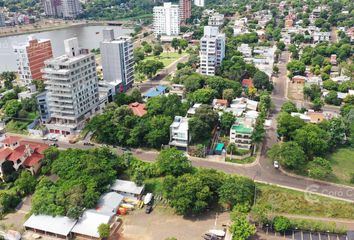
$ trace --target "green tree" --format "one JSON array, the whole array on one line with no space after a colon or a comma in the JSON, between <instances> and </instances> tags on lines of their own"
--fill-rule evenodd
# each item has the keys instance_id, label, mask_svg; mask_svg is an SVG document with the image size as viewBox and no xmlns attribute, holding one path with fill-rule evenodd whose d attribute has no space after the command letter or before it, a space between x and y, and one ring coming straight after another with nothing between
<instances>
[{"instance_id":1,"label":"green tree","mask_svg":"<svg viewBox=\"0 0 354 240\"><path fill-rule=\"evenodd\" d=\"M289 101L286 102L282 105L281 110L283 112L285 112L289 114L293 112L297 112L297 110L296 106L293 102Z\"/></svg>"},{"instance_id":2,"label":"green tree","mask_svg":"<svg viewBox=\"0 0 354 240\"><path fill-rule=\"evenodd\" d=\"M170 205L174 208L177 214L184 215L199 214L205 211L205 210L211 203L213 194L210 190L209 186L203 183L203 180L198 177L190 174L186 174L176 179L172 177L166 177L163 184L163 187L167 197L170 201Z\"/></svg>"},{"instance_id":3,"label":"green tree","mask_svg":"<svg viewBox=\"0 0 354 240\"><path fill-rule=\"evenodd\" d=\"M215 97L217 96L217 92L214 90L210 88L201 88L203 89L199 89L194 92L189 95L191 96L189 96L192 101L193 102L195 103L210 104Z\"/></svg>"},{"instance_id":4,"label":"green tree","mask_svg":"<svg viewBox=\"0 0 354 240\"><path fill-rule=\"evenodd\" d=\"M312 161L308 163L308 175L311 177L319 179L327 179L332 173L332 167L330 162L323 158L317 157L312 160Z\"/></svg>"},{"instance_id":5,"label":"green tree","mask_svg":"<svg viewBox=\"0 0 354 240\"><path fill-rule=\"evenodd\" d=\"M155 43L153 50L153 54L156 56L160 56L163 51L163 48L161 44L157 43L156 45Z\"/></svg>"},{"instance_id":6,"label":"green tree","mask_svg":"<svg viewBox=\"0 0 354 240\"><path fill-rule=\"evenodd\" d=\"M223 92L223 99L225 99L229 102L227 103L231 103L234 98L235 100L236 95L234 90L232 89L224 89Z\"/></svg>"},{"instance_id":7,"label":"green tree","mask_svg":"<svg viewBox=\"0 0 354 240\"><path fill-rule=\"evenodd\" d=\"M294 75L304 75L306 68L306 67L304 63L298 60L294 60L290 61L287 65L287 69Z\"/></svg>"},{"instance_id":8,"label":"green tree","mask_svg":"<svg viewBox=\"0 0 354 240\"><path fill-rule=\"evenodd\" d=\"M331 91L332 90L336 91L338 88L338 84L332 80L327 80L323 82L323 88L324 88Z\"/></svg>"},{"instance_id":9,"label":"green tree","mask_svg":"<svg viewBox=\"0 0 354 240\"><path fill-rule=\"evenodd\" d=\"M253 82L254 86L258 89L261 89L271 91L273 87L273 86L268 75L262 71L257 71L254 76L253 78Z\"/></svg>"},{"instance_id":10,"label":"green tree","mask_svg":"<svg viewBox=\"0 0 354 240\"><path fill-rule=\"evenodd\" d=\"M104 239L109 237L110 235L110 226L109 224L105 224L103 223L99 225L97 230L99 234L100 238L104 238Z\"/></svg>"},{"instance_id":11,"label":"green tree","mask_svg":"<svg viewBox=\"0 0 354 240\"><path fill-rule=\"evenodd\" d=\"M312 103L312 108L316 111L321 111L323 106L324 106L324 102L319 98L315 98Z\"/></svg>"},{"instance_id":12,"label":"green tree","mask_svg":"<svg viewBox=\"0 0 354 240\"><path fill-rule=\"evenodd\" d=\"M158 70L162 69L164 66L162 62L154 60L145 60L147 61L140 62L136 67L137 71L138 71L146 75L150 78L151 78L156 74Z\"/></svg>"},{"instance_id":13,"label":"green tree","mask_svg":"<svg viewBox=\"0 0 354 240\"><path fill-rule=\"evenodd\" d=\"M176 177L192 171L192 168L191 163L181 150L180 151L174 148L168 148L170 149L165 149L161 151L157 159L157 165L160 170L161 174L166 175L172 175Z\"/></svg>"},{"instance_id":14,"label":"green tree","mask_svg":"<svg viewBox=\"0 0 354 240\"><path fill-rule=\"evenodd\" d=\"M275 231L280 232L284 232L290 229L291 227L291 223L289 219L283 216L276 216L273 220L273 224Z\"/></svg>"},{"instance_id":15,"label":"green tree","mask_svg":"<svg viewBox=\"0 0 354 240\"><path fill-rule=\"evenodd\" d=\"M284 42L280 41L276 44L278 49L282 51L284 50L286 46Z\"/></svg>"},{"instance_id":16,"label":"green tree","mask_svg":"<svg viewBox=\"0 0 354 240\"><path fill-rule=\"evenodd\" d=\"M34 192L37 182L36 178L28 171L22 171L20 175L14 184L17 191L23 196L25 196L29 194Z\"/></svg>"},{"instance_id":17,"label":"green tree","mask_svg":"<svg viewBox=\"0 0 354 240\"><path fill-rule=\"evenodd\" d=\"M277 120L277 132L282 136L287 139L289 139L294 136L293 135L295 131L305 125L305 122L301 119L298 117L293 117L289 114L285 112L282 112L278 115Z\"/></svg>"},{"instance_id":18,"label":"green tree","mask_svg":"<svg viewBox=\"0 0 354 240\"><path fill-rule=\"evenodd\" d=\"M235 218L234 218L229 230L232 234L232 240L246 240L248 239L256 233L256 229L255 225L249 223L245 216L239 216Z\"/></svg>"},{"instance_id":19,"label":"green tree","mask_svg":"<svg viewBox=\"0 0 354 240\"><path fill-rule=\"evenodd\" d=\"M319 156L323 155L328 151L329 135L327 132L317 126L318 125L307 124L301 128L296 130L294 133L294 141L300 145L304 151L307 157L308 155L309 159L311 159L315 156Z\"/></svg>"},{"instance_id":20,"label":"green tree","mask_svg":"<svg viewBox=\"0 0 354 240\"><path fill-rule=\"evenodd\" d=\"M151 45L146 43L147 44L143 45L143 49L145 54L150 54L152 51L153 50Z\"/></svg>"},{"instance_id":21,"label":"green tree","mask_svg":"<svg viewBox=\"0 0 354 240\"><path fill-rule=\"evenodd\" d=\"M285 142L281 144L276 144L271 147L268 151L267 153L269 158L273 160L274 161L278 161L283 166L288 169L298 169L303 170L306 162L306 157L304 152L300 146L295 142L291 141L287 142Z\"/></svg>"},{"instance_id":22,"label":"green tree","mask_svg":"<svg viewBox=\"0 0 354 240\"><path fill-rule=\"evenodd\" d=\"M325 103L330 104L332 104L338 106L341 104L341 100L338 97L338 95L336 91L330 91L325 97Z\"/></svg>"},{"instance_id":23,"label":"green tree","mask_svg":"<svg viewBox=\"0 0 354 240\"><path fill-rule=\"evenodd\" d=\"M219 194L219 200L221 204L225 204L228 206L232 207L236 205L237 204L251 204L253 201L254 196L255 186L254 182L250 179L242 177L232 176L228 176L224 181L218 192Z\"/></svg>"},{"instance_id":24,"label":"green tree","mask_svg":"<svg viewBox=\"0 0 354 240\"><path fill-rule=\"evenodd\" d=\"M139 48L135 48L133 51L134 61L135 63L139 63L140 61L144 60L145 56L145 53L143 48L141 47L137 47Z\"/></svg>"},{"instance_id":25,"label":"green tree","mask_svg":"<svg viewBox=\"0 0 354 240\"><path fill-rule=\"evenodd\" d=\"M7 116L10 117L17 117L18 114L22 107L22 103L15 99L14 99L12 100L7 101L4 107L4 111Z\"/></svg>"},{"instance_id":26,"label":"green tree","mask_svg":"<svg viewBox=\"0 0 354 240\"><path fill-rule=\"evenodd\" d=\"M220 121L220 123L221 127L226 131L224 132L228 132L233 124L234 124L236 119L234 115L232 113L228 112L224 112L221 116Z\"/></svg>"}]
</instances>

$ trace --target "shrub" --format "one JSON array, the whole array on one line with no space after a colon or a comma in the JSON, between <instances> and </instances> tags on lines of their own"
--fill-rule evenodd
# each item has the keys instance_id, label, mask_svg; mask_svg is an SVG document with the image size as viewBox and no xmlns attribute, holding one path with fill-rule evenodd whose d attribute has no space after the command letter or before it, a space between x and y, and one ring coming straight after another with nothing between
<instances>
[{"instance_id":1,"label":"shrub","mask_svg":"<svg viewBox=\"0 0 354 240\"><path fill-rule=\"evenodd\" d=\"M275 231L279 232L283 232L291 228L291 223L289 219L283 216L276 216L273 220L273 224Z\"/></svg>"}]
</instances>

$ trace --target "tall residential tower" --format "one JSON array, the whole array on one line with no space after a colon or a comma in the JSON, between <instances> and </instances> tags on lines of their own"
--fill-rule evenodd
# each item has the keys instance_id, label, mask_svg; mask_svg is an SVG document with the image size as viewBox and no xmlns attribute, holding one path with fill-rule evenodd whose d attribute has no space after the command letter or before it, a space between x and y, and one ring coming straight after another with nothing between
<instances>
[{"instance_id":1,"label":"tall residential tower","mask_svg":"<svg viewBox=\"0 0 354 240\"><path fill-rule=\"evenodd\" d=\"M204 26L204 35L200 41L200 73L204 75L215 75L216 70L220 65L225 56L225 34L219 32L218 27Z\"/></svg>"},{"instance_id":2,"label":"tall residential tower","mask_svg":"<svg viewBox=\"0 0 354 240\"><path fill-rule=\"evenodd\" d=\"M180 31L180 24L179 7L178 5L174 5L170 2L165 2L163 6L155 6L153 11L154 15L154 18L153 23L155 36L159 35L174 36L175 36L179 35Z\"/></svg>"},{"instance_id":3,"label":"tall residential tower","mask_svg":"<svg viewBox=\"0 0 354 240\"><path fill-rule=\"evenodd\" d=\"M96 65L95 56L86 49L80 49L77 38L64 40L65 50L65 55L52 59L46 61L43 71L47 93L46 102L47 100L47 107L50 118L46 125L51 133L66 135L72 134L83 127L86 119L94 113L98 108L99 101L98 84L98 80L96 72Z\"/></svg>"},{"instance_id":4,"label":"tall residential tower","mask_svg":"<svg viewBox=\"0 0 354 240\"><path fill-rule=\"evenodd\" d=\"M13 46L15 54L17 55L17 63L18 73L23 84L27 85L31 84L32 80L41 80L43 79L41 70L44 66L44 61L53 57L51 41L47 39L39 39L39 40L32 36L28 37L28 42L21 44Z\"/></svg>"},{"instance_id":5,"label":"tall residential tower","mask_svg":"<svg viewBox=\"0 0 354 240\"><path fill-rule=\"evenodd\" d=\"M191 12L192 4L191 0L180 0L179 2L180 18L181 23L186 23L186 20L190 18L191 16Z\"/></svg>"},{"instance_id":6,"label":"tall residential tower","mask_svg":"<svg viewBox=\"0 0 354 240\"><path fill-rule=\"evenodd\" d=\"M114 93L124 91L131 87L134 81L134 64L133 47L132 38L127 36L121 36L117 38L114 37L114 29L104 29L103 32L103 40L100 44L100 49L102 62L103 76L104 80L114 86L116 87Z\"/></svg>"}]
</instances>

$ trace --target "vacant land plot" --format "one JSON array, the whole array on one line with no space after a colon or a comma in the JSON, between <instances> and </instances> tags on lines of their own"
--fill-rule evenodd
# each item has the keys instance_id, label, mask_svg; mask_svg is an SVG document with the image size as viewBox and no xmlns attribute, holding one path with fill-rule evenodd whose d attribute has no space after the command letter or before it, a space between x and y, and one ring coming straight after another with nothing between
<instances>
[{"instance_id":1,"label":"vacant land plot","mask_svg":"<svg viewBox=\"0 0 354 240\"><path fill-rule=\"evenodd\" d=\"M214 229L216 213L215 212L211 212L202 216L191 218L184 218L181 216L174 215L171 209L158 206L151 214L147 214L142 210L137 210L123 217L122 237L121 240L163 240L169 237L174 237L180 240L202 239L202 235L211 229ZM217 223L218 230L222 228L222 224L227 224L229 221L229 212L218 214Z\"/></svg>"},{"instance_id":2,"label":"vacant land plot","mask_svg":"<svg viewBox=\"0 0 354 240\"><path fill-rule=\"evenodd\" d=\"M294 101L300 100L304 100L303 87L303 85L302 84L292 83L291 80L288 84L288 96L290 100L296 100Z\"/></svg>"},{"instance_id":3,"label":"vacant land plot","mask_svg":"<svg viewBox=\"0 0 354 240\"><path fill-rule=\"evenodd\" d=\"M312 201L308 201L306 197L305 193L269 185L259 184L258 186L260 190L258 194L257 200L257 204L261 205L265 207L270 210L270 213L283 213L310 216L354 219L354 204L329 198L314 195L310 196Z\"/></svg>"},{"instance_id":4,"label":"vacant land plot","mask_svg":"<svg viewBox=\"0 0 354 240\"><path fill-rule=\"evenodd\" d=\"M187 55L187 53L184 53L180 54L177 52L164 52L159 56L148 56L145 58L145 62L147 60L154 60L161 61L164 65L166 67L180 58Z\"/></svg>"},{"instance_id":5,"label":"vacant land plot","mask_svg":"<svg viewBox=\"0 0 354 240\"><path fill-rule=\"evenodd\" d=\"M354 148L342 148L340 149L339 149L328 158L330 159L332 163L333 173L336 178L337 182L346 184L350 184L351 176L354 172Z\"/></svg>"}]
</instances>

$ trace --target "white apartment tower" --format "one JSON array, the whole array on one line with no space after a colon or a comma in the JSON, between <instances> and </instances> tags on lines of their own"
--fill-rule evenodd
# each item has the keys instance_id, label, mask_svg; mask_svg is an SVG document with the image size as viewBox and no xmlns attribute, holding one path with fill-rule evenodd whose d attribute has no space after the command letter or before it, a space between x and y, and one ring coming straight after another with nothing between
<instances>
[{"instance_id":1,"label":"white apartment tower","mask_svg":"<svg viewBox=\"0 0 354 240\"><path fill-rule=\"evenodd\" d=\"M200 73L204 75L215 75L216 70L220 65L225 56L225 34L219 32L218 27L204 26L204 35L200 41Z\"/></svg>"},{"instance_id":2,"label":"white apartment tower","mask_svg":"<svg viewBox=\"0 0 354 240\"><path fill-rule=\"evenodd\" d=\"M45 67L43 70L47 94L47 107L50 117L46 125L51 133L66 135L72 134L83 127L85 120L97 110L99 102L98 83L98 79L96 73L96 65L95 56L86 49L80 49L77 38L72 38L64 41L65 49L65 55L45 61Z\"/></svg>"},{"instance_id":3,"label":"white apartment tower","mask_svg":"<svg viewBox=\"0 0 354 240\"><path fill-rule=\"evenodd\" d=\"M82 13L82 8L81 4L79 0L61 0L62 13L63 17L63 18L72 19L76 18L78 15Z\"/></svg>"},{"instance_id":4,"label":"white apartment tower","mask_svg":"<svg viewBox=\"0 0 354 240\"><path fill-rule=\"evenodd\" d=\"M114 29L104 29L103 32L103 40L100 44L101 59L102 61L103 77L105 81L115 86L115 93L120 87L120 90L126 90L131 87L134 81L134 66L133 45L132 38L127 36L122 36L114 39Z\"/></svg>"},{"instance_id":5,"label":"white apartment tower","mask_svg":"<svg viewBox=\"0 0 354 240\"><path fill-rule=\"evenodd\" d=\"M194 0L194 5L200 7L204 7L205 5L205 0Z\"/></svg>"},{"instance_id":6,"label":"white apartment tower","mask_svg":"<svg viewBox=\"0 0 354 240\"><path fill-rule=\"evenodd\" d=\"M176 36L179 35L180 31L180 24L179 7L178 5L174 5L170 2L166 2L163 6L158 6L154 7L153 11L154 15L154 19L153 23L155 36L160 35L172 36Z\"/></svg>"}]
</instances>

